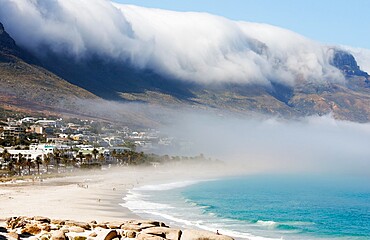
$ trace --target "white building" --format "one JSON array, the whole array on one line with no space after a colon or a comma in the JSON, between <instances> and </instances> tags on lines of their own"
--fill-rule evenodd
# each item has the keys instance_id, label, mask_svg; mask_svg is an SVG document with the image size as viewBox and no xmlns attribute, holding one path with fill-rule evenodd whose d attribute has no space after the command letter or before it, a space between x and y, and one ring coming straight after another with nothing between
<instances>
[{"instance_id":1,"label":"white building","mask_svg":"<svg viewBox=\"0 0 370 240\"><path fill-rule=\"evenodd\" d=\"M38 157L40 157L43 161L43 158L45 153L41 150L17 150L9 149L8 151L11 156L12 159L18 159L20 154L27 160L34 160Z\"/></svg>"}]
</instances>

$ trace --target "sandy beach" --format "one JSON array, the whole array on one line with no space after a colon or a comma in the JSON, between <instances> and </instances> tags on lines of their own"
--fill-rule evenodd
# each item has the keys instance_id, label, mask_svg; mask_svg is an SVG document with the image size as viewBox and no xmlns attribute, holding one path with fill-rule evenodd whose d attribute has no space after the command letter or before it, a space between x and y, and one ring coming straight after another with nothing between
<instances>
[{"instance_id":1,"label":"sandy beach","mask_svg":"<svg viewBox=\"0 0 370 240\"><path fill-rule=\"evenodd\" d=\"M136 186L150 184L154 184L193 179L199 179L205 176L203 172L201 175L193 172L171 169L173 168L158 168L148 167L146 168L118 167L101 171L93 171L81 172L74 176L48 179L40 181L21 183L4 183L0 185L0 218L3 219L14 216L45 216L57 219L71 219L81 221L108 221L132 219L140 219L140 217L134 214L128 209L118 204L123 203L123 199L128 190ZM210 177L215 174L209 174Z\"/></svg>"}]
</instances>

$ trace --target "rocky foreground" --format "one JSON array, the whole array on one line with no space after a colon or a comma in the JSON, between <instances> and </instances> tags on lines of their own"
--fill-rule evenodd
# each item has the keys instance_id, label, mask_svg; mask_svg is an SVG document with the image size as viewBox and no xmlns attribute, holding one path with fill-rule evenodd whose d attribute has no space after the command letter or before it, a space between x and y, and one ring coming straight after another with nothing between
<instances>
[{"instance_id":1,"label":"rocky foreground","mask_svg":"<svg viewBox=\"0 0 370 240\"><path fill-rule=\"evenodd\" d=\"M156 221L138 220L107 222L100 222L92 221L88 223L69 220L59 220L42 217L14 217L6 219L0 227L0 240L5 239L52 240L113 240L128 239L151 240L212 240L233 240L233 238L227 236L205 231L195 230L182 230L168 227L164 223Z\"/></svg>"}]
</instances>

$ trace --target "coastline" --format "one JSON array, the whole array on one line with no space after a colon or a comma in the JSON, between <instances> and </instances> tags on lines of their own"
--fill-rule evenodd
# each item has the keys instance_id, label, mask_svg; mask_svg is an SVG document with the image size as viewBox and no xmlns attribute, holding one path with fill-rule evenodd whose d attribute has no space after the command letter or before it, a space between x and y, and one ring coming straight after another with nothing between
<instances>
[{"instance_id":1,"label":"coastline","mask_svg":"<svg viewBox=\"0 0 370 240\"><path fill-rule=\"evenodd\" d=\"M156 168L146 167L142 168L136 167L116 167L105 170L81 172L72 176L52 178L42 181L0 184L0 210L1 214L0 219L16 216L46 216L50 218L63 219L72 219L78 221L109 221L122 220L141 219L141 217L135 214L122 204L129 190L139 186L165 183L177 181L200 179L207 177L206 174L190 173L179 166L175 168L169 167ZM212 176L218 171L211 172L207 175Z\"/></svg>"}]
</instances>

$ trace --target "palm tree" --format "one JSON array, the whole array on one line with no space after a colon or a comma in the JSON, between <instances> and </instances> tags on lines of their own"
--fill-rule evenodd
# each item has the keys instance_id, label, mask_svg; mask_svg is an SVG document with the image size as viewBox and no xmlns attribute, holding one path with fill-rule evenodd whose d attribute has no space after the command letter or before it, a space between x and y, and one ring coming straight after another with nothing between
<instances>
[{"instance_id":1,"label":"palm tree","mask_svg":"<svg viewBox=\"0 0 370 240\"><path fill-rule=\"evenodd\" d=\"M82 163L83 159L84 156L82 152L80 152L79 151L78 156L80 159L80 163Z\"/></svg>"},{"instance_id":2,"label":"palm tree","mask_svg":"<svg viewBox=\"0 0 370 240\"><path fill-rule=\"evenodd\" d=\"M57 149L54 149L54 158L55 160L57 173L59 172L60 156L61 152Z\"/></svg>"},{"instance_id":3,"label":"palm tree","mask_svg":"<svg viewBox=\"0 0 370 240\"><path fill-rule=\"evenodd\" d=\"M41 163L42 165L42 161L40 156L37 156L34 162L35 162L35 163L37 167L37 174L40 175L40 170L39 172L40 166Z\"/></svg>"},{"instance_id":4,"label":"palm tree","mask_svg":"<svg viewBox=\"0 0 370 240\"><path fill-rule=\"evenodd\" d=\"M46 169L48 173L49 169L49 165L51 161L51 157L50 152L49 154L45 154L44 157L44 161L43 162L45 166L46 164Z\"/></svg>"},{"instance_id":5,"label":"palm tree","mask_svg":"<svg viewBox=\"0 0 370 240\"><path fill-rule=\"evenodd\" d=\"M25 159L25 164L28 168L28 175L31 175L31 168L33 164L31 163L33 163L31 159Z\"/></svg>"},{"instance_id":6,"label":"palm tree","mask_svg":"<svg viewBox=\"0 0 370 240\"><path fill-rule=\"evenodd\" d=\"M8 151L7 149L4 149L3 153L2 151L2 156L4 160L4 162L9 162L10 160L11 155Z\"/></svg>"},{"instance_id":7,"label":"palm tree","mask_svg":"<svg viewBox=\"0 0 370 240\"><path fill-rule=\"evenodd\" d=\"M85 157L87 161L87 162L89 165L92 158L92 155L90 154L86 154Z\"/></svg>"},{"instance_id":8,"label":"palm tree","mask_svg":"<svg viewBox=\"0 0 370 240\"><path fill-rule=\"evenodd\" d=\"M99 152L95 147L92 151L93 157L94 155L94 159L96 162L97 158L96 157Z\"/></svg>"},{"instance_id":9,"label":"palm tree","mask_svg":"<svg viewBox=\"0 0 370 240\"><path fill-rule=\"evenodd\" d=\"M21 169L23 166L25 162L25 159L21 153L19 153L18 156L18 158L15 164L18 166L18 173L20 177L21 175Z\"/></svg>"},{"instance_id":10,"label":"palm tree","mask_svg":"<svg viewBox=\"0 0 370 240\"><path fill-rule=\"evenodd\" d=\"M100 153L98 157L98 160L102 163L106 162L105 161L105 157L103 153Z\"/></svg>"}]
</instances>

